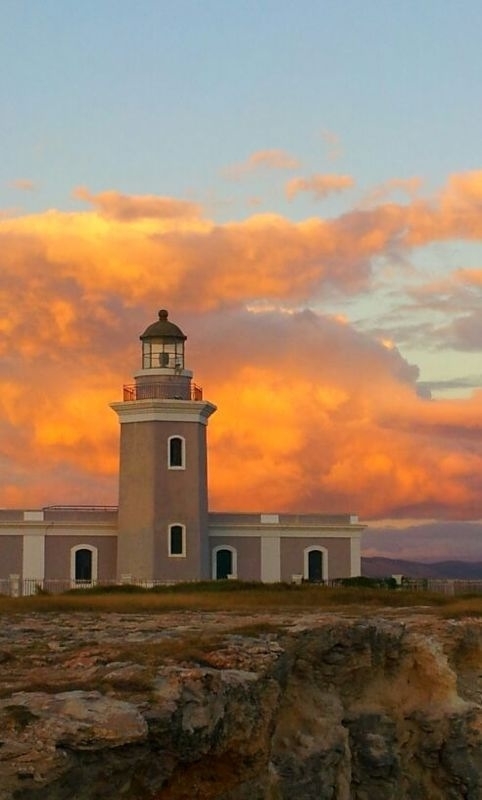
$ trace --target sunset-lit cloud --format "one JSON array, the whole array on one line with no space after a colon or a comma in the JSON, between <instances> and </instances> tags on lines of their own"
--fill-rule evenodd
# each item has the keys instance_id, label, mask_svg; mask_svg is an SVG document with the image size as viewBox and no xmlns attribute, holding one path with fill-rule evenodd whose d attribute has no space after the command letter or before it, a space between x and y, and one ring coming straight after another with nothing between
<instances>
[{"instance_id":1,"label":"sunset-lit cloud","mask_svg":"<svg viewBox=\"0 0 482 800\"><path fill-rule=\"evenodd\" d=\"M140 367L139 335L163 306L187 334L187 364L218 410L209 425L211 501L213 509L351 511L364 516L471 518L479 514L482 501L482 393L476 391L466 398L431 400L419 389L419 369L400 354L396 328L364 331L346 315L322 311L327 297L368 297L386 281L387 292L396 271L405 269L397 254L409 254L437 241L482 239L480 173L451 177L438 195L364 209L356 208L329 220L320 217L294 222L275 214L261 214L221 224L205 218L195 204L161 196L126 196L110 190L93 196L88 190L75 191L90 207L79 212L52 211L0 220L1 271L0 276L0 464L4 466L0 504L29 505L60 502L116 503L118 423L108 404L120 398L122 387ZM481 349L482 333L474 302L482 285L482 270L459 267L436 281L430 278L402 297L410 315L424 308L446 316L438 323L453 348ZM391 261L389 278L379 264ZM465 293L475 293L470 305Z\"/></svg>"},{"instance_id":2,"label":"sunset-lit cloud","mask_svg":"<svg viewBox=\"0 0 482 800\"><path fill-rule=\"evenodd\" d=\"M32 191L36 188L34 181L24 178L19 178L11 181L10 183L10 187L21 191Z\"/></svg>"},{"instance_id":3,"label":"sunset-lit cloud","mask_svg":"<svg viewBox=\"0 0 482 800\"><path fill-rule=\"evenodd\" d=\"M286 184L285 191L287 198L291 200L297 195L301 193L308 193L312 195L315 200L320 200L331 194L344 191L354 186L354 179L350 176L346 175L326 174L319 174L304 178L293 178Z\"/></svg>"},{"instance_id":4,"label":"sunset-lit cloud","mask_svg":"<svg viewBox=\"0 0 482 800\"><path fill-rule=\"evenodd\" d=\"M366 207L377 204L385 200L395 193L401 193L410 199L414 199L421 188L422 184L422 179L418 177L406 178L408 179L393 178L371 189L364 197L360 203L361 207Z\"/></svg>"},{"instance_id":5,"label":"sunset-lit cloud","mask_svg":"<svg viewBox=\"0 0 482 800\"><path fill-rule=\"evenodd\" d=\"M253 153L243 162L225 167L224 176L233 179L239 179L247 174L252 173L261 169L276 170L291 170L296 169L300 166L300 162L286 151L279 149L272 149L258 151Z\"/></svg>"},{"instance_id":6,"label":"sunset-lit cloud","mask_svg":"<svg viewBox=\"0 0 482 800\"><path fill-rule=\"evenodd\" d=\"M99 212L103 216L121 221L129 221L138 219L193 218L200 216L200 207L196 204L186 201L173 199L169 197L124 195L114 191L108 191L93 195L84 187L79 187L74 190L74 197L84 200L94 206Z\"/></svg>"},{"instance_id":7,"label":"sunset-lit cloud","mask_svg":"<svg viewBox=\"0 0 482 800\"><path fill-rule=\"evenodd\" d=\"M330 161L334 161L341 157L343 150L341 140L339 136L335 133L327 129L323 129L321 132L321 136L323 140L327 147L327 155Z\"/></svg>"}]
</instances>

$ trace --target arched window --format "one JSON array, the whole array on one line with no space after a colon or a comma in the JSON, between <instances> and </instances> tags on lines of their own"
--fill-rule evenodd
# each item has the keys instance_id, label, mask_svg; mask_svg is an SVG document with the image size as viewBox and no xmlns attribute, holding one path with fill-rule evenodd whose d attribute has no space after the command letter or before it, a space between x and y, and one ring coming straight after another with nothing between
<instances>
[{"instance_id":1,"label":"arched window","mask_svg":"<svg viewBox=\"0 0 482 800\"><path fill-rule=\"evenodd\" d=\"M312 546L304 549L304 579L313 582L320 582L328 580L328 553L327 549L321 546Z\"/></svg>"},{"instance_id":2,"label":"arched window","mask_svg":"<svg viewBox=\"0 0 482 800\"><path fill-rule=\"evenodd\" d=\"M98 549L90 545L79 545L71 548L71 580L75 583L92 583L97 580L98 558Z\"/></svg>"},{"instance_id":3,"label":"arched window","mask_svg":"<svg viewBox=\"0 0 482 800\"><path fill-rule=\"evenodd\" d=\"M213 579L218 580L226 579L230 576L237 577L237 552L234 547L227 545L224 545L215 547L212 553L212 575Z\"/></svg>"},{"instance_id":4,"label":"arched window","mask_svg":"<svg viewBox=\"0 0 482 800\"><path fill-rule=\"evenodd\" d=\"M171 436L168 440L168 465L169 469L185 469L185 438L178 436Z\"/></svg>"},{"instance_id":5,"label":"arched window","mask_svg":"<svg viewBox=\"0 0 482 800\"><path fill-rule=\"evenodd\" d=\"M184 525L178 524L173 524L169 526L168 535L168 552L170 557L186 557L186 530Z\"/></svg>"}]
</instances>

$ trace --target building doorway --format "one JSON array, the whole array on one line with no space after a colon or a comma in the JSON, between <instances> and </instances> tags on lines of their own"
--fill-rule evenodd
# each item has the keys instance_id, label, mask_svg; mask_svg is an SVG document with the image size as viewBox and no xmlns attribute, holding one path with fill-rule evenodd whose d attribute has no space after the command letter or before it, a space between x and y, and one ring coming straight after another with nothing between
<instances>
[{"instance_id":1,"label":"building doorway","mask_svg":"<svg viewBox=\"0 0 482 800\"><path fill-rule=\"evenodd\" d=\"M96 582L98 575L98 553L97 548L86 544L84 545L78 545L72 548L70 554L70 576L73 587L78 584L83 585Z\"/></svg>"},{"instance_id":2,"label":"building doorway","mask_svg":"<svg viewBox=\"0 0 482 800\"><path fill-rule=\"evenodd\" d=\"M225 549L218 549L216 553L216 579L219 580L227 579L229 575L233 575L233 555L231 550Z\"/></svg>"},{"instance_id":3,"label":"building doorway","mask_svg":"<svg viewBox=\"0 0 482 800\"><path fill-rule=\"evenodd\" d=\"M86 548L76 550L75 555L75 581L92 581L92 551Z\"/></svg>"},{"instance_id":4,"label":"building doorway","mask_svg":"<svg viewBox=\"0 0 482 800\"><path fill-rule=\"evenodd\" d=\"M319 550L310 550L308 554L308 582L321 582L323 579L323 553Z\"/></svg>"}]
</instances>

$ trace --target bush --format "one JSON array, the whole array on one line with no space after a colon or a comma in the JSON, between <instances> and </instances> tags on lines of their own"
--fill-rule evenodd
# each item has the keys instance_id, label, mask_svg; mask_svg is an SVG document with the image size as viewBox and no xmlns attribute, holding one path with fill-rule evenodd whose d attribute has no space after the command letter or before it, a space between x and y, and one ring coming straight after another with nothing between
<instances>
[{"instance_id":1,"label":"bush","mask_svg":"<svg viewBox=\"0 0 482 800\"><path fill-rule=\"evenodd\" d=\"M99 584L95 586L73 588L65 591L61 594L68 595L75 595L79 596L90 595L121 594L141 594L151 590L144 587L133 584Z\"/></svg>"},{"instance_id":2,"label":"bush","mask_svg":"<svg viewBox=\"0 0 482 800\"><path fill-rule=\"evenodd\" d=\"M372 578L364 576L356 576L358 577L344 578L339 581L340 585L347 587L372 588L394 589L398 586L394 577L381 578Z\"/></svg>"},{"instance_id":3,"label":"bush","mask_svg":"<svg viewBox=\"0 0 482 800\"><path fill-rule=\"evenodd\" d=\"M225 580L211 580L186 582L167 585L159 585L146 590L155 593L178 593L182 594L195 592L208 593L217 593L253 591L253 590L266 592L284 590L293 588L291 584L281 583L263 583L259 581L244 581L227 579Z\"/></svg>"}]
</instances>

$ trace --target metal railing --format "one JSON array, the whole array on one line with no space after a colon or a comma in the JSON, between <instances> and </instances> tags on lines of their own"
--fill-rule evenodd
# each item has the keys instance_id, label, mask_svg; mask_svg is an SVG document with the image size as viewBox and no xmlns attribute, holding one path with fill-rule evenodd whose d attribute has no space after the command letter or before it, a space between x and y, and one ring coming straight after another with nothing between
<instances>
[{"instance_id":1,"label":"metal railing","mask_svg":"<svg viewBox=\"0 0 482 800\"><path fill-rule=\"evenodd\" d=\"M202 401L203 397L202 388L193 383L187 388L185 383L173 381L169 383L144 383L140 384L124 385L123 390L123 401L130 401L150 399L177 399L197 401Z\"/></svg>"}]
</instances>

